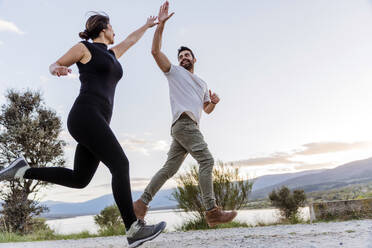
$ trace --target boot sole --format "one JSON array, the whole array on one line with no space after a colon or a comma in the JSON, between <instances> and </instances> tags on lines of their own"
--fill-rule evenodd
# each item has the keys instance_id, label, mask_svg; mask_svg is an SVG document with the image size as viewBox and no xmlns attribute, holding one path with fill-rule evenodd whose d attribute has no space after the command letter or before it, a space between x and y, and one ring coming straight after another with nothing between
<instances>
[{"instance_id":1,"label":"boot sole","mask_svg":"<svg viewBox=\"0 0 372 248\"><path fill-rule=\"evenodd\" d=\"M210 222L207 223L209 227L214 227L220 224L223 224L228 223L232 221L233 221L233 219L237 216L237 212L230 220L223 222L214 222L210 223Z\"/></svg>"}]
</instances>

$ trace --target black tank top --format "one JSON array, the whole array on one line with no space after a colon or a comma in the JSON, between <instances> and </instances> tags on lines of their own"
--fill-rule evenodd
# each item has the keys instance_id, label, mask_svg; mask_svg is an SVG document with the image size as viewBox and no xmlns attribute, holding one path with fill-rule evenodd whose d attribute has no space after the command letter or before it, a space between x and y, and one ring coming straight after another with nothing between
<instances>
[{"instance_id":1,"label":"black tank top","mask_svg":"<svg viewBox=\"0 0 372 248\"><path fill-rule=\"evenodd\" d=\"M118 82L121 78L123 74L122 68L113 51L107 49L107 45L103 43L93 43L85 41L81 41L87 48L91 52L91 57L90 61L85 64L78 62L76 63L78 67L80 76L79 78L81 82L80 95L90 95L98 97L102 100L107 103L112 107L114 102L115 89Z\"/></svg>"}]
</instances>

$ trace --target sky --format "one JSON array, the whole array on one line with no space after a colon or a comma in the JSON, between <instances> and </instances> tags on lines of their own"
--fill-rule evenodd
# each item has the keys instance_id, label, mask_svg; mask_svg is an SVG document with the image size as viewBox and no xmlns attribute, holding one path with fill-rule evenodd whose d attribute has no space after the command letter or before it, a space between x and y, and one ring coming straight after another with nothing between
<instances>
[{"instance_id":1,"label":"sky","mask_svg":"<svg viewBox=\"0 0 372 248\"><path fill-rule=\"evenodd\" d=\"M368 0L237 0L233 1L221 0L188 1L172 0L169 8L176 13L167 23L164 32L162 49L172 63L177 64L177 48L183 45L190 47L196 55L195 73L207 83L209 88L220 96L221 100L213 113L202 117L200 128L215 159L239 166L242 176L249 178L270 174L293 172L311 169L332 168L351 161L372 157L372 1ZM57 78L49 74L48 67L80 40L78 33L84 30L89 11L104 11L109 15L117 43L145 23L147 16L156 15L162 2L157 0L115 1L102 1L0 0L0 105L5 103L4 95L8 88L40 90L47 106L57 111L62 120L64 129L60 137L69 143L65 150L66 167L72 168L76 143L67 131L66 122L69 111L79 92L80 85L77 67L72 65L73 72L69 77ZM171 115L167 81L151 56L151 43L155 28L148 30L142 39L119 60L124 70L124 75L117 87L114 110L111 126L129 159L133 190L143 190L147 182L164 164L171 141L170 131ZM111 192L109 171L102 163L90 185L84 189L71 189L60 186L49 187L40 194L41 200L72 201L85 201ZM188 157L180 172L184 171L196 161ZM163 188L170 188L176 184L171 179Z\"/></svg>"}]
</instances>

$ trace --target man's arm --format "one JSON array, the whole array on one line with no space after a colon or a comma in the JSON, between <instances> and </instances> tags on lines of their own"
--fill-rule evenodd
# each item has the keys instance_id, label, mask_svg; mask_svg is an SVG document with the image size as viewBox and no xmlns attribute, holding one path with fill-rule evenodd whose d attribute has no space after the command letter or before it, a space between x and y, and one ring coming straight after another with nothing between
<instances>
[{"instance_id":1,"label":"man's arm","mask_svg":"<svg viewBox=\"0 0 372 248\"><path fill-rule=\"evenodd\" d=\"M215 93L212 94L211 90L209 90L210 100L211 98L210 102L205 102L204 105L204 111L208 114L210 114L214 109L216 105L220 100L219 96Z\"/></svg>"},{"instance_id":2,"label":"man's arm","mask_svg":"<svg viewBox=\"0 0 372 248\"><path fill-rule=\"evenodd\" d=\"M161 47L163 30L164 30L165 23L174 13L174 12L169 15L168 16L168 12L169 4L167 0L160 8L158 18L159 23L158 24L156 31L155 31L152 45L152 49L151 51L154 58L160 69L164 72L169 72L170 68L171 68L171 64L169 60L165 54L161 52Z\"/></svg>"},{"instance_id":3,"label":"man's arm","mask_svg":"<svg viewBox=\"0 0 372 248\"><path fill-rule=\"evenodd\" d=\"M205 102L204 105L204 110L207 114L211 114L209 113L213 112L213 111L215 107L217 105L211 102Z\"/></svg>"}]
</instances>

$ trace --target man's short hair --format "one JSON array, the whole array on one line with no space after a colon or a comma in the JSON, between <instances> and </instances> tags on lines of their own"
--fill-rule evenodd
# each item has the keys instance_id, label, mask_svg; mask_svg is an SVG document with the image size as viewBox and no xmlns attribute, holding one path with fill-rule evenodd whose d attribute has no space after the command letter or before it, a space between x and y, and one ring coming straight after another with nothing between
<instances>
[{"instance_id":1,"label":"man's short hair","mask_svg":"<svg viewBox=\"0 0 372 248\"><path fill-rule=\"evenodd\" d=\"M178 50L178 54L177 58L178 58L180 53L183 51L187 50L188 52L189 50L193 58L195 58L194 54L190 48L183 46L181 46Z\"/></svg>"}]
</instances>

